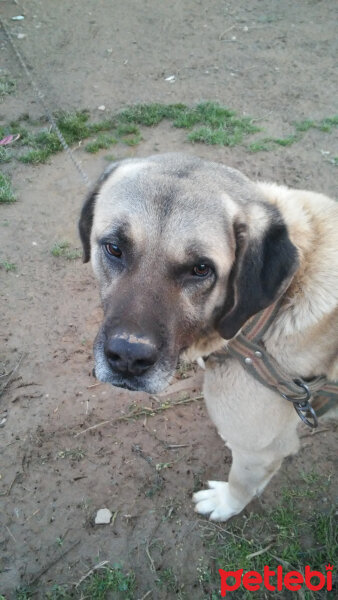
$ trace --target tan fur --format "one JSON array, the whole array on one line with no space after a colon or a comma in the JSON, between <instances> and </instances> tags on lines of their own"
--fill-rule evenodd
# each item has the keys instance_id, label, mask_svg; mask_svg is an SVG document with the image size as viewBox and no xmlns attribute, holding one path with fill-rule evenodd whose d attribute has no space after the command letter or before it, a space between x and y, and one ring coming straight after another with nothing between
<instances>
[{"instance_id":1,"label":"tan fur","mask_svg":"<svg viewBox=\"0 0 338 600\"><path fill-rule=\"evenodd\" d=\"M290 189L267 183L257 183L267 200L279 208L288 226L290 238L299 250L300 266L291 284L284 296L284 306L264 338L265 345L270 354L293 376L311 377L321 373L333 380L338 379L338 205L321 194ZM233 460L228 483L218 488L212 481L209 490L195 493L196 510L203 514L210 514L213 520L225 520L241 511L255 494L259 494L279 468L284 457L297 451L299 445L296 429L299 421L293 407L276 394L263 387L249 375L233 360L225 364L207 365L204 391L209 413L219 432L233 453ZM249 402L254 397L255 403Z\"/></svg>"},{"instance_id":2,"label":"tan fur","mask_svg":"<svg viewBox=\"0 0 338 600\"><path fill-rule=\"evenodd\" d=\"M213 315L220 313L232 269L237 259L236 223L245 228L250 243L260 243L276 215L269 206L277 208L287 227L289 238L298 251L298 267L290 280L283 284L282 306L264 338L266 349L292 377L310 378L322 374L333 380L338 379L338 206L334 201L321 194L291 189L271 183L253 183L235 170L182 155L168 155L126 161L108 176L97 193L91 235L91 257L94 270L99 280L105 308L106 319L96 341L96 365L99 378L122 386L109 371L103 348L107 337L156 346L151 331L143 332L143 322L169 323L167 331L168 345L162 340L166 360L142 377L130 384L130 389L159 390L167 385L179 353L189 360L207 356L204 391L208 411L220 434L234 455L228 482L212 481L207 489L194 494L195 510L215 520L225 520L241 511L255 494L259 494L279 468L284 457L298 450L297 426L300 420L291 404L252 378L235 359L220 361L211 354L228 343L221 336ZM140 259L137 266L111 274L102 255L102 237L108 233L116 220L128 219L128 231L134 243L134 255ZM218 277L213 286L197 282L182 286L169 269L189 259L189 246L201 245L201 256L207 255L216 265ZM111 331L112 314L126 328L122 331ZM121 294L123 306L130 301L130 311L115 304ZM161 198L169 198L165 212L161 207Z\"/></svg>"}]
</instances>

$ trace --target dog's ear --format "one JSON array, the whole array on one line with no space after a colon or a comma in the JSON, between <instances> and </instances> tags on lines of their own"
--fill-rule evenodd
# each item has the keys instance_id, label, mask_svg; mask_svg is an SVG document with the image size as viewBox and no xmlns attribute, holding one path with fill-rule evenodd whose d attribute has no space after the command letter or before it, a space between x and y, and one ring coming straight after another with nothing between
<instances>
[{"instance_id":1,"label":"dog's ear","mask_svg":"<svg viewBox=\"0 0 338 600\"><path fill-rule=\"evenodd\" d=\"M256 238L250 239L248 228L244 223L238 223L234 225L236 244L236 251L234 264L228 280L226 302L220 319L217 325L217 329L223 338L230 339L236 334L250 317L267 307L277 300L288 287L295 272L298 267L298 253L296 248L290 240L287 229L280 216L272 211L272 217L263 234Z\"/></svg>"},{"instance_id":2,"label":"dog's ear","mask_svg":"<svg viewBox=\"0 0 338 600\"><path fill-rule=\"evenodd\" d=\"M97 195L103 183L113 171L117 168L120 163L116 162L108 166L100 177L93 188L88 195L82 208L79 223L79 233L83 248L83 263L89 262L91 251L90 239L92 226L93 222L95 203Z\"/></svg>"}]
</instances>

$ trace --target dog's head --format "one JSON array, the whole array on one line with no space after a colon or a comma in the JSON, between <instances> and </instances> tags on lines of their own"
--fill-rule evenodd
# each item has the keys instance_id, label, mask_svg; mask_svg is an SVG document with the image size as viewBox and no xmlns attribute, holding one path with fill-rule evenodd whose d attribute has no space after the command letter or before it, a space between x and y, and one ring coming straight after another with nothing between
<instances>
[{"instance_id":1,"label":"dog's head","mask_svg":"<svg viewBox=\"0 0 338 600\"><path fill-rule=\"evenodd\" d=\"M104 320L94 345L96 376L102 381L130 389L156 393L168 385L181 354L194 347L198 356L207 354L221 346L225 339L231 339L251 316L271 304L286 290L298 265L296 249L289 239L287 229L277 209L264 201L254 183L234 169L181 154L165 154L142 159L129 159L111 165L105 172L84 204L79 225L85 262L91 260L94 271L99 281L104 312Z\"/></svg>"}]
</instances>

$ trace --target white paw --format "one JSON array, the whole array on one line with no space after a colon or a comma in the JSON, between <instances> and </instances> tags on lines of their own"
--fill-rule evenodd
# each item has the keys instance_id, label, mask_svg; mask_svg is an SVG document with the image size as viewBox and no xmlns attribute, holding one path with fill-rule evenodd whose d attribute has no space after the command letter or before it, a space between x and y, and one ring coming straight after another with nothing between
<instances>
[{"instance_id":1,"label":"white paw","mask_svg":"<svg viewBox=\"0 0 338 600\"><path fill-rule=\"evenodd\" d=\"M239 503L236 499L231 496L228 483L219 481L208 481L209 489L200 491L193 494L193 500L195 503L195 511L201 514L210 514L210 519L217 521L224 521L237 514L244 508L243 504Z\"/></svg>"}]
</instances>

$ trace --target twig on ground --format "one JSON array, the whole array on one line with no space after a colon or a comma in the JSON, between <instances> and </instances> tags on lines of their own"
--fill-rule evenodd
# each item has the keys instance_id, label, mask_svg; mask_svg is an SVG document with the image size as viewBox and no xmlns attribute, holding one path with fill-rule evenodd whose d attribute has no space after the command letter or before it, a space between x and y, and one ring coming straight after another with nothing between
<instances>
[{"instance_id":1,"label":"twig on ground","mask_svg":"<svg viewBox=\"0 0 338 600\"><path fill-rule=\"evenodd\" d=\"M16 544L17 542L17 541L13 534L11 532L7 525L5 525L5 527L7 530L9 534L14 541Z\"/></svg>"},{"instance_id":2,"label":"twig on ground","mask_svg":"<svg viewBox=\"0 0 338 600\"><path fill-rule=\"evenodd\" d=\"M0 390L0 396L1 396L13 380L13 377L16 372L20 366L23 359L25 355L25 353L22 353L17 363L13 368L8 374L8 379L4 384Z\"/></svg>"},{"instance_id":3,"label":"twig on ground","mask_svg":"<svg viewBox=\"0 0 338 600\"><path fill-rule=\"evenodd\" d=\"M73 437L77 437L86 433L91 430L97 429L99 427L124 421L134 418L138 418L145 415L152 416L154 415L175 407L176 406L183 405L202 400L204 396L200 395L192 398L185 398L176 402L170 403L163 403L160 407L156 408L143 407L137 408L132 411L127 415L122 416L112 419L101 422L86 429L78 433Z\"/></svg>"},{"instance_id":4,"label":"twig on ground","mask_svg":"<svg viewBox=\"0 0 338 600\"><path fill-rule=\"evenodd\" d=\"M313 430L312 429L310 433L305 433L299 436L300 438L301 439L309 437L311 437L314 435L319 434L330 431L329 427L324 429Z\"/></svg>"},{"instance_id":5,"label":"twig on ground","mask_svg":"<svg viewBox=\"0 0 338 600\"><path fill-rule=\"evenodd\" d=\"M147 544L145 548L145 551L150 562L150 570L154 573L156 573L156 570L154 562L150 554L149 548L149 544Z\"/></svg>"},{"instance_id":6,"label":"twig on ground","mask_svg":"<svg viewBox=\"0 0 338 600\"><path fill-rule=\"evenodd\" d=\"M12 482L7 490L3 492L0 492L0 496L6 496L10 495L11 490L14 485L20 477L21 475L22 477L22 473L18 472L17 472Z\"/></svg>"},{"instance_id":7,"label":"twig on ground","mask_svg":"<svg viewBox=\"0 0 338 600\"><path fill-rule=\"evenodd\" d=\"M81 584L84 581L96 571L100 569L105 568L108 563L109 565L109 561L106 560L101 562L96 565L91 569L84 575L81 577L79 581L75 584L75 588L78 588Z\"/></svg>"},{"instance_id":8,"label":"twig on ground","mask_svg":"<svg viewBox=\"0 0 338 600\"><path fill-rule=\"evenodd\" d=\"M37 514L39 513L41 509L39 509L41 508L37 509L25 520L25 524L26 523Z\"/></svg>"},{"instance_id":9,"label":"twig on ground","mask_svg":"<svg viewBox=\"0 0 338 600\"><path fill-rule=\"evenodd\" d=\"M149 592L145 592L147 593L138 600L146 600L146 597L147 599L149 595L152 594L152 590L147 591Z\"/></svg>"},{"instance_id":10,"label":"twig on ground","mask_svg":"<svg viewBox=\"0 0 338 600\"><path fill-rule=\"evenodd\" d=\"M62 559L71 551L78 545L80 544L80 540L78 540L73 544L66 550L42 568L29 582L28 586L34 585L40 578L43 575L53 566Z\"/></svg>"},{"instance_id":11,"label":"twig on ground","mask_svg":"<svg viewBox=\"0 0 338 600\"><path fill-rule=\"evenodd\" d=\"M250 559L260 555L268 551L274 544L274 542L271 542L267 547L253 553L248 554L246 557L246 559Z\"/></svg>"}]
</instances>

